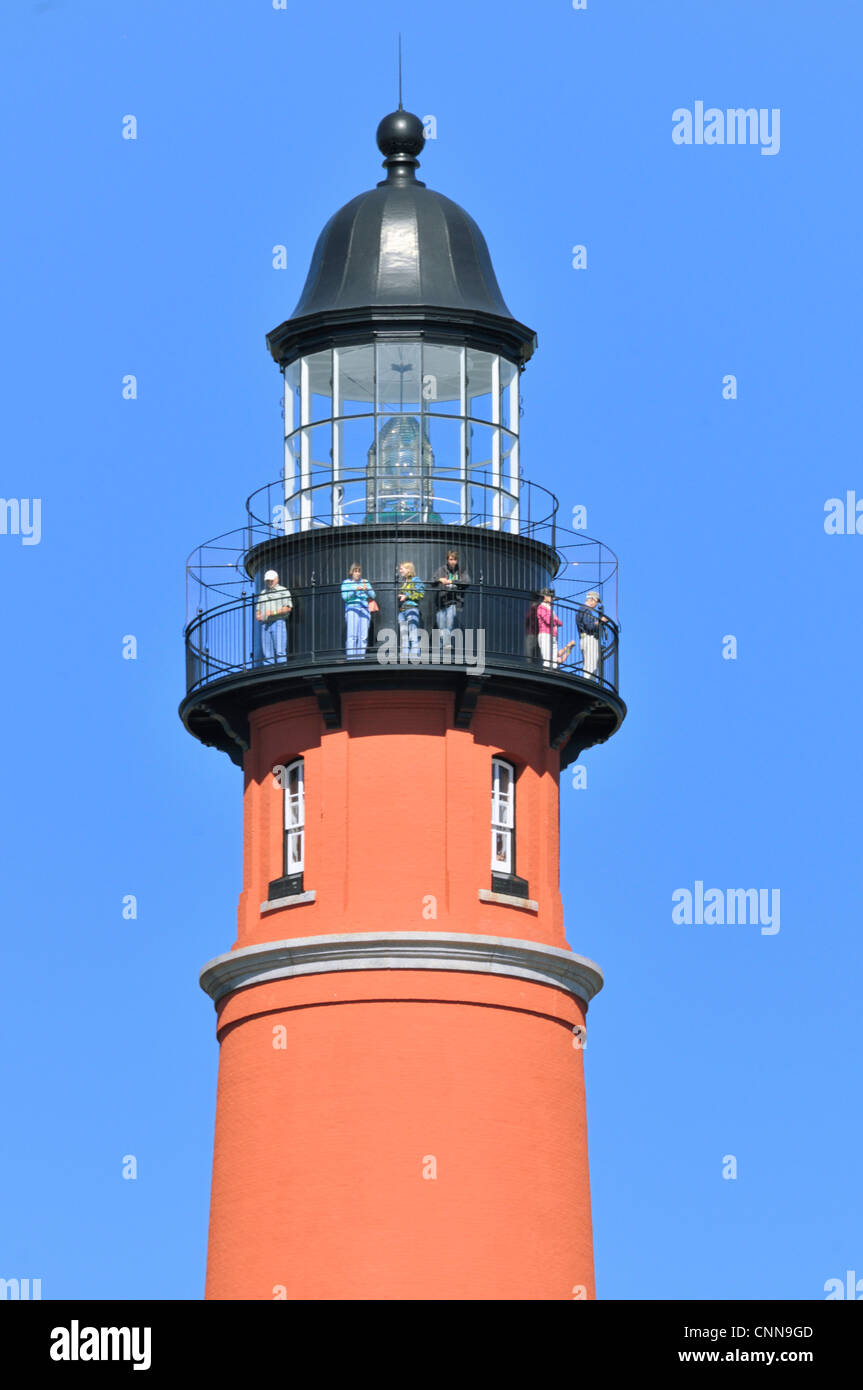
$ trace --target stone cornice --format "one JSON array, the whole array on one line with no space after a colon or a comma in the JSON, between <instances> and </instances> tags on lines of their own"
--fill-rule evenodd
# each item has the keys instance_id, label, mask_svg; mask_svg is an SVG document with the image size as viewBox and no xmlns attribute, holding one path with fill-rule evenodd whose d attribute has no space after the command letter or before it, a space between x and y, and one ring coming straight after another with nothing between
<instances>
[{"instance_id":1,"label":"stone cornice","mask_svg":"<svg viewBox=\"0 0 863 1390\"><path fill-rule=\"evenodd\" d=\"M523 979L564 990L586 1003L602 988L603 976L595 963L571 952L530 941L457 933L411 931L328 935L265 943L222 954L204 965L199 982L216 1004L234 991L279 979L338 971L420 969L490 974Z\"/></svg>"}]
</instances>

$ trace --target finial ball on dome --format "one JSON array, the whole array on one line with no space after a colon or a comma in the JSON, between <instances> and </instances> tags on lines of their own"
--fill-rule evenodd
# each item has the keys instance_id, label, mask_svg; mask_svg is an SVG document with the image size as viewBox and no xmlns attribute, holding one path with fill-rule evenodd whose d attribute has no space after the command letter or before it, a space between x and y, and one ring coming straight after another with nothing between
<instances>
[{"instance_id":1,"label":"finial ball on dome","mask_svg":"<svg viewBox=\"0 0 863 1390\"><path fill-rule=\"evenodd\" d=\"M425 142L423 122L415 115L401 109L384 117L378 126L376 139L378 147L384 156L389 158L398 155L417 156L423 149Z\"/></svg>"}]
</instances>

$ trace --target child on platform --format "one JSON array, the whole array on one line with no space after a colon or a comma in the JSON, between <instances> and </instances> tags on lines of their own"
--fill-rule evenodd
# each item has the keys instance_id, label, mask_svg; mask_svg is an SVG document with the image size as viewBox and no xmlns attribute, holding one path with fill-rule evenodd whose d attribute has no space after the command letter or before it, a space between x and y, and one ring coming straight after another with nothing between
<instances>
[{"instance_id":1,"label":"child on platform","mask_svg":"<svg viewBox=\"0 0 863 1390\"><path fill-rule=\"evenodd\" d=\"M399 566L398 571L401 584L398 593L399 608L398 619L401 637L400 642L400 651L402 658L407 651L411 657L420 655L419 627L420 615L419 605L425 593L425 585L416 575L415 566L410 562L403 562Z\"/></svg>"}]
</instances>

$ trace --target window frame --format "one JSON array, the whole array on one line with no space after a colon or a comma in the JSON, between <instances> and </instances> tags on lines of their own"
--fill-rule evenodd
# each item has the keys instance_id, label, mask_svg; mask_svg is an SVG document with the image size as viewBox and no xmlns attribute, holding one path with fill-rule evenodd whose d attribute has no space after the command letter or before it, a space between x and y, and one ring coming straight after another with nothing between
<instances>
[{"instance_id":1,"label":"window frame","mask_svg":"<svg viewBox=\"0 0 863 1390\"><path fill-rule=\"evenodd\" d=\"M516 877L516 766L507 759L496 754L492 759L491 811L491 872L493 876L512 878ZM498 836L505 836L508 850L505 866L497 856ZM503 770L507 773L509 784L508 790L502 798L499 790L500 774ZM508 812L508 817L500 818L499 809L502 805Z\"/></svg>"},{"instance_id":2,"label":"window frame","mask_svg":"<svg viewBox=\"0 0 863 1390\"><path fill-rule=\"evenodd\" d=\"M304 759L300 757L294 759L285 766L283 793L283 877L288 878L304 875L305 863L305 792ZM298 839L300 850L298 859L291 859L291 844ZM293 772L298 772L297 791L292 794L291 787ZM291 819L292 805L292 798L295 798L298 819Z\"/></svg>"}]
</instances>

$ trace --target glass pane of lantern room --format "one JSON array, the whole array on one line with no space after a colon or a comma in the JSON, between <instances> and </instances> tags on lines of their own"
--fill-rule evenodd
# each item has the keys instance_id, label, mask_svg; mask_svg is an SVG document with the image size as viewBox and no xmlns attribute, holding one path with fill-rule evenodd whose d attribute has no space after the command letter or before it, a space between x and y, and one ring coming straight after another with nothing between
<instances>
[{"instance_id":1,"label":"glass pane of lantern room","mask_svg":"<svg viewBox=\"0 0 863 1390\"><path fill-rule=\"evenodd\" d=\"M369 456L369 480L376 498L369 504L378 521L424 519L426 511L426 499L429 488L427 480L431 465L431 452L421 405L421 355L419 342L384 341L377 344L377 401L376 438Z\"/></svg>"},{"instance_id":2,"label":"glass pane of lantern room","mask_svg":"<svg viewBox=\"0 0 863 1390\"><path fill-rule=\"evenodd\" d=\"M297 430L285 439L284 465L284 502L287 504L297 490L299 483L300 457L301 447L301 431Z\"/></svg>"},{"instance_id":3,"label":"glass pane of lantern room","mask_svg":"<svg viewBox=\"0 0 863 1390\"><path fill-rule=\"evenodd\" d=\"M429 344L423 346L422 374L422 385L423 407L428 413L460 415L460 380L462 348Z\"/></svg>"},{"instance_id":4,"label":"glass pane of lantern room","mask_svg":"<svg viewBox=\"0 0 863 1390\"><path fill-rule=\"evenodd\" d=\"M301 422L300 409L300 361L296 360L286 368L284 373L285 385L285 404L284 408L285 434L288 435L298 428Z\"/></svg>"},{"instance_id":5,"label":"glass pane of lantern room","mask_svg":"<svg viewBox=\"0 0 863 1390\"><path fill-rule=\"evenodd\" d=\"M377 385L378 411L385 415L405 412L419 416L422 391L420 343L416 342L384 342L377 345Z\"/></svg>"},{"instance_id":6,"label":"glass pane of lantern room","mask_svg":"<svg viewBox=\"0 0 863 1390\"><path fill-rule=\"evenodd\" d=\"M514 364L501 357L500 362L500 420L501 424L517 433L518 429L518 419L513 420L513 408L515 399L517 395L512 388L512 384L518 375L518 370Z\"/></svg>"},{"instance_id":7,"label":"glass pane of lantern room","mask_svg":"<svg viewBox=\"0 0 863 1390\"><path fill-rule=\"evenodd\" d=\"M369 482L374 484L377 499L373 509L377 520L403 520L411 516L424 520L432 466L431 446L426 431L427 417L404 413L378 417L379 433L369 452L368 466Z\"/></svg>"},{"instance_id":8,"label":"glass pane of lantern room","mask_svg":"<svg viewBox=\"0 0 863 1390\"><path fill-rule=\"evenodd\" d=\"M368 345L337 349L339 389L334 411L338 415L355 415L373 413L375 403L374 364L374 346Z\"/></svg>"},{"instance_id":9,"label":"glass pane of lantern room","mask_svg":"<svg viewBox=\"0 0 863 1390\"><path fill-rule=\"evenodd\" d=\"M433 511L446 524L464 524L464 508L461 476L462 424L461 420L427 416L425 420L433 469L431 505Z\"/></svg>"},{"instance_id":10,"label":"glass pane of lantern room","mask_svg":"<svg viewBox=\"0 0 863 1390\"><path fill-rule=\"evenodd\" d=\"M312 423L332 418L332 352L328 350L311 355L307 358L308 376L309 406L306 422Z\"/></svg>"},{"instance_id":11,"label":"glass pane of lantern room","mask_svg":"<svg viewBox=\"0 0 863 1390\"><path fill-rule=\"evenodd\" d=\"M311 448L311 464L316 476L311 480L316 483L323 481L319 471L323 469L329 474L332 464L332 427L330 422L318 426L310 431L312 441Z\"/></svg>"},{"instance_id":12,"label":"glass pane of lantern room","mask_svg":"<svg viewBox=\"0 0 863 1390\"><path fill-rule=\"evenodd\" d=\"M494 484L492 475L494 430L491 426L468 423L469 508L474 524L492 526L497 513L499 493Z\"/></svg>"},{"instance_id":13,"label":"glass pane of lantern room","mask_svg":"<svg viewBox=\"0 0 863 1390\"><path fill-rule=\"evenodd\" d=\"M469 452L469 467L473 470L480 469L489 471L489 481L493 458L493 449L494 431L491 426L472 424L468 428Z\"/></svg>"},{"instance_id":14,"label":"glass pane of lantern room","mask_svg":"<svg viewBox=\"0 0 863 1390\"><path fill-rule=\"evenodd\" d=\"M508 526L511 531L517 531L519 524L519 503L520 485L517 443L517 436L504 429L500 429L501 464L501 518Z\"/></svg>"},{"instance_id":15,"label":"glass pane of lantern room","mask_svg":"<svg viewBox=\"0 0 863 1390\"><path fill-rule=\"evenodd\" d=\"M307 529L313 516L327 525L331 525L331 488L320 486L331 481L332 467L332 422L302 430L301 463L300 471L301 483L300 512L303 529Z\"/></svg>"},{"instance_id":16,"label":"glass pane of lantern room","mask_svg":"<svg viewBox=\"0 0 863 1390\"><path fill-rule=\"evenodd\" d=\"M475 419L489 421L493 420L492 373L494 355L468 348L467 355L467 395L468 415Z\"/></svg>"},{"instance_id":17,"label":"glass pane of lantern room","mask_svg":"<svg viewBox=\"0 0 863 1390\"><path fill-rule=\"evenodd\" d=\"M366 497L367 469L370 462L370 449L374 442L374 416L348 418L338 427L341 435L341 465L339 479L344 489L342 501L344 522L362 522L367 508Z\"/></svg>"}]
</instances>

